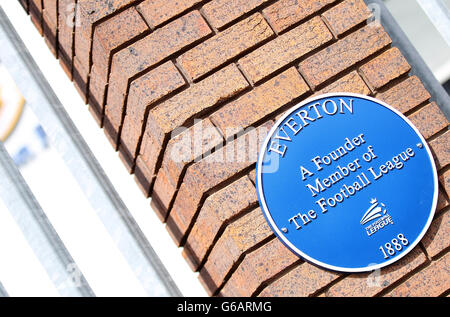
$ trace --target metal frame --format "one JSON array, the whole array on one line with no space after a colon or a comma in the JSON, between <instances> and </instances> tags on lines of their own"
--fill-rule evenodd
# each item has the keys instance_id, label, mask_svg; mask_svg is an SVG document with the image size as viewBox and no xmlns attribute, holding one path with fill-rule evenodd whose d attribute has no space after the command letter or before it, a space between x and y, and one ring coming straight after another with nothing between
<instances>
[{"instance_id":1,"label":"metal frame","mask_svg":"<svg viewBox=\"0 0 450 317\"><path fill-rule=\"evenodd\" d=\"M76 264L51 224L6 150L2 142L0 142L0 197L18 225L28 243L50 278L57 289L62 296L95 296L82 274L78 270L77 275L79 283L75 284L71 283L73 277L67 269Z\"/></svg>"},{"instance_id":2,"label":"metal frame","mask_svg":"<svg viewBox=\"0 0 450 317\"><path fill-rule=\"evenodd\" d=\"M448 46L450 46L450 11L442 1L443 0L416 0L421 7L423 11L427 14L431 21L444 39L447 43Z\"/></svg>"},{"instance_id":3,"label":"metal frame","mask_svg":"<svg viewBox=\"0 0 450 317\"><path fill-rule=\"evenodd\" d=\"M113 240L149 296L181 296L180 292L143 233L130 213L78 131L18 36L1 7L0 9L0 59L8 70L27 101L27 105L32 109L48 136L51 144L60 155Z\"/></svg>"},{"instance_id":4,"label":"metal frame","mask_svg":"<svg viewBox=\"0 0 450 317\"><path fill-rule=\"evenodd\" d=\"M424 61L395 20L388 9L385 5L382 0L363 0L367 5L372 4L378 5L380 9L381 24L388 33L391 38L394 45L398 47L411 66L411 73L418 76L431 95L431 100L436 102L448 119L450 120L450 97L434 76Z\"/></svg>"}]
</instances>

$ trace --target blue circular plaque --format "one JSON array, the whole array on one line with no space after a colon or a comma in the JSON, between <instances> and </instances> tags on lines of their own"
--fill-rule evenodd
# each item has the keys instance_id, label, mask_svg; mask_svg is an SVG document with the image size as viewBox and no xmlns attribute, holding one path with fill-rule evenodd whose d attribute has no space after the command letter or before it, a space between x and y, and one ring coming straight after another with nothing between
<instances>
[{"instance_id":1,"label":"blue circular plaque","mask_svg":"<svg viewBox=\"0 0 450 317\"><path fill-rule=\"evenodd\" d=\"M436 169L432 155L425 140L407 118L388 105L376 99L356 94L339 93L322 95L306 101L290 109L274 126L264 142L258 158L256 178L258 195L261 208L271 228L282 242L301 258L328 269L347 272L358 272L369 271L386 266L398 260L414 248L424 235L432 220L437 203L438 183Z\"/></svg>"}]
</instances>

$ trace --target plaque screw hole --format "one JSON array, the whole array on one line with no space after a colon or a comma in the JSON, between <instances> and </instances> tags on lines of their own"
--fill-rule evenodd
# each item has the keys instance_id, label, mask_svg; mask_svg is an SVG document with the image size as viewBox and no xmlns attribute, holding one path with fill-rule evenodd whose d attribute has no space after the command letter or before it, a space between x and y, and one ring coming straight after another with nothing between
<instances>
[{"instance_id":1,"label":"plaque screw hole","mask_svg":"<svg viewBox=\"0 0 450 317\"><path fill-rule=\"evenodd\" d=\"M421 149L422 147L423 149L423 144L422 143L418 143L417 146L417 147Z\"/></svg>"},{"instance_id":2,"label":"plaque screw hole","mask_svg":"<svg viewBox=\"0 0 450 317\"><path fill-rule=\"evenodd\" d=\"M288 233L288 229L287 228L283 228L280 230L284 233Z\"/></svg>"}]
</instances>

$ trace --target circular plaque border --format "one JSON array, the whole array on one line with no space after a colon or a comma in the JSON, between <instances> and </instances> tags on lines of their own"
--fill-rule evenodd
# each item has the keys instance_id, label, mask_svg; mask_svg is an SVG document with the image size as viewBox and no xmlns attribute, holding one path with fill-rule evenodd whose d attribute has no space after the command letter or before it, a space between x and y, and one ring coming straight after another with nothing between
<instances>
[{"instance_id":1,"label":"circular plaque border","mask_svg":"<svg viewBox=\"0 0 450 317\"><path fill-rule=\"evenodd\" d=\"M324 268L335 271L355 273L358 272L366 272L371 271L385 267L399 260L405 256L420 242L427 231L433 219L437 205L438 191L438 179L436 166L430 149L426 141L418 130L407 117L400 112L384 102L375 98L360 94L352 93L327 93L315 97L309 98L293 107L288 110L273 126L266 137L260 149L257 161L256 180L257 194L263 214L271 228L282 242L287 247L293 252L305 260ZM427 152L432 167L434 179L434 188L432 208L429 212L429 217L423 229L416 239L402 252L391 259L382 263L365 267L353 268L340 267L327 264L317 260L309 256L301 251L286 238L275 223L267 207L261 184L262 184L261 175L263 158L266 153L268 143L280 124L290 115L296 110L314 101L330 97L354 97L369 100L387 108L406 122L415 132L419 137L423 144Z\"/></svg>"}]
</instances>

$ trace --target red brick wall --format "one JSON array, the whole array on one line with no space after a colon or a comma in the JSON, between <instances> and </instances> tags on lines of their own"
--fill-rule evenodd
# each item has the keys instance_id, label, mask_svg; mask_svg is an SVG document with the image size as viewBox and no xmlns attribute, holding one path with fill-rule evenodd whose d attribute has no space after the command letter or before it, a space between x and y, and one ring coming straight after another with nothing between
<instances>
[{"instance_id":1,"label":"red brick wall","mask_svg":"<svg viewBox=\"0 0 450 317\"><path fill-rule=\"evenodd\" d=\"M21 1L30 13L34 23L45 36L49 45L91 109L95 118L146 195L153 198L153 206L193 269L200 272L200 280L211 295L236 296L365 296L447 295L450 287L448 250L450 177L450 140L447 120L417 77L409 75L410 65L382 27L367 23L369 14L362 0L188 0L177 1L157 0L65 0L53 1ZM439 202L435 218L425 238L408 256L381 271L376 281L371 274L342 274L320 269L294 256L274 237L259 209L254 184L255 152L251 146L252 133L259 133L259 143L276 118L292 106L312 95L335 91L344 91L365 94L384 100L409 117L428 141L434 154L440 175ZM194 149L179 162L171 158L183 139ZM247 159L237 159L237 150L248 150ZM199 129L209 132L198 136ZM242 130L254 126L256 131ZM71 10L77 3L77 12Z\"/></svg>"}]
</instances>

